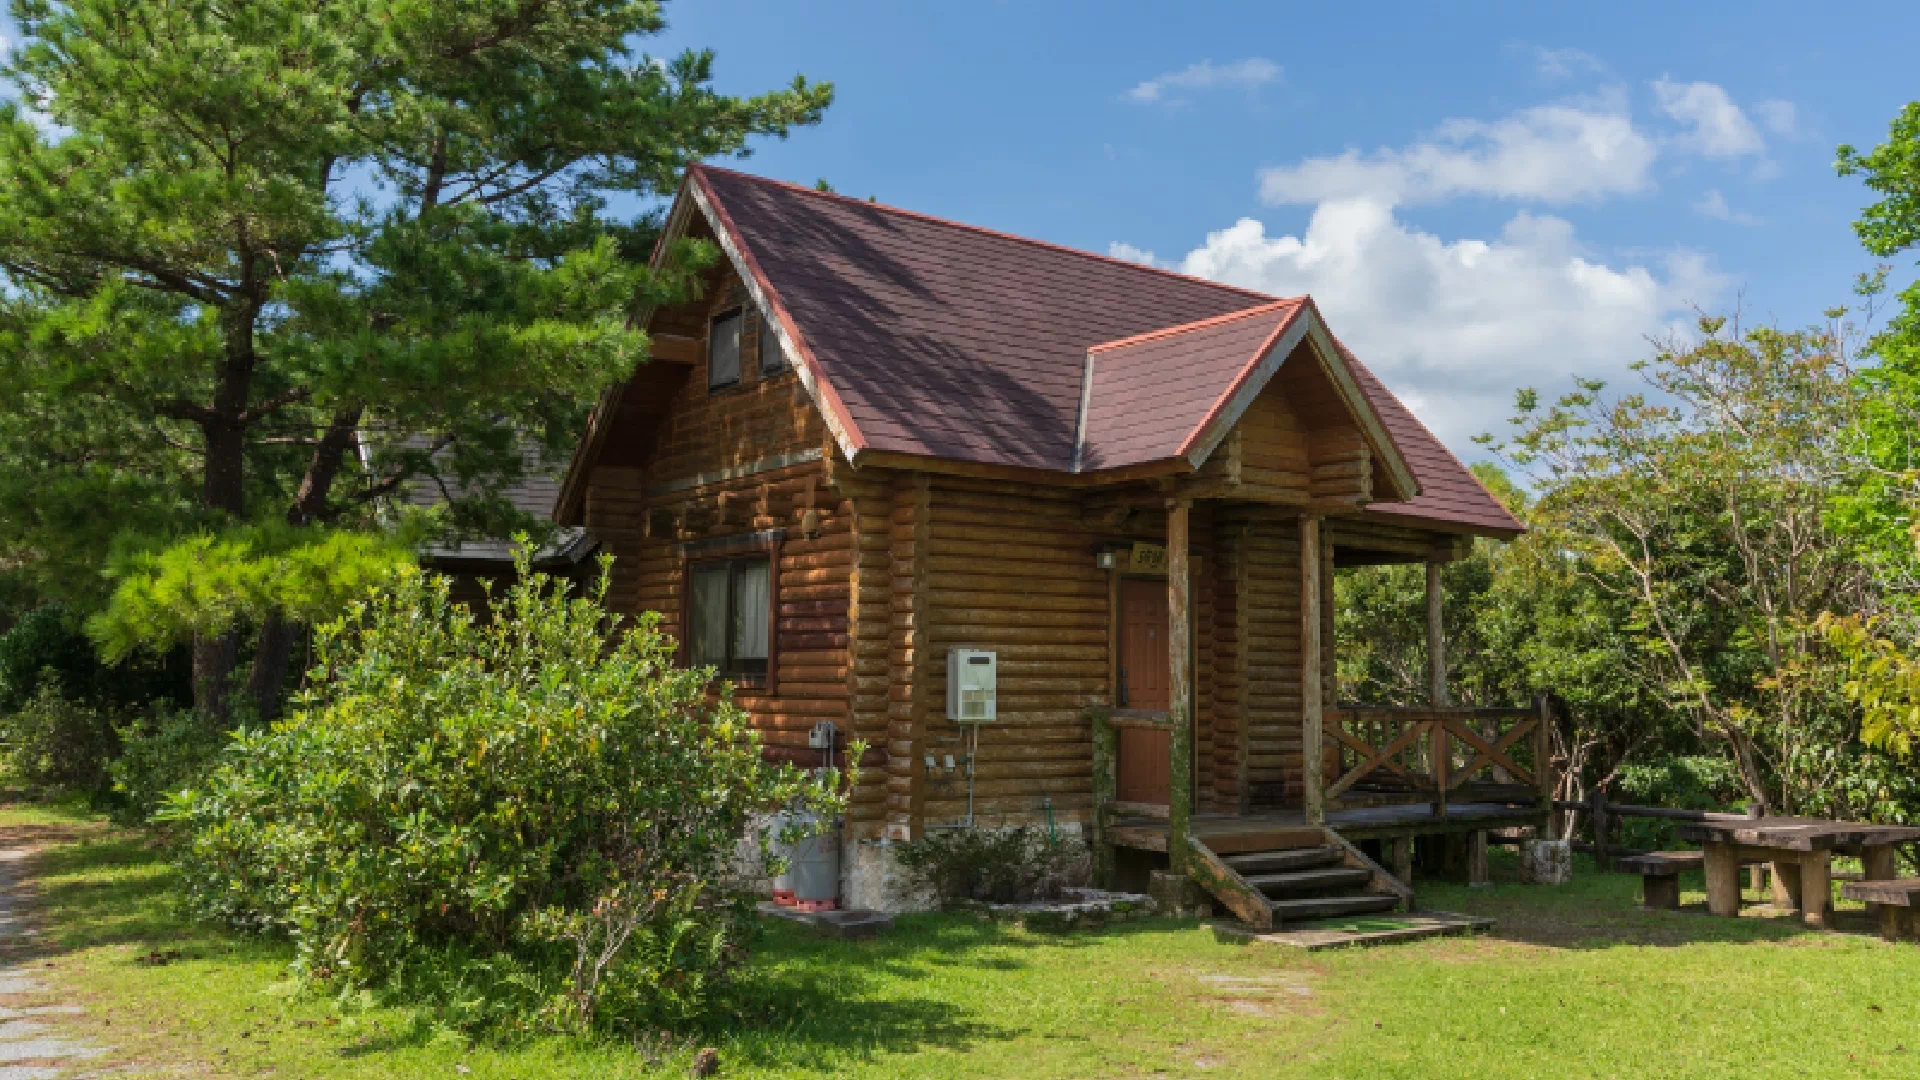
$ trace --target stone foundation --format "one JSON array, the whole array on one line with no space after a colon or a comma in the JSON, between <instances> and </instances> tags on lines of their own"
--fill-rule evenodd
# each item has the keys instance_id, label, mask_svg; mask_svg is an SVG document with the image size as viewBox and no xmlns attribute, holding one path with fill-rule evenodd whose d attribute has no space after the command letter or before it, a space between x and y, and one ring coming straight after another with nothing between
<instances>
[{"instance_id":1,"label":"stone foundation","mask_svg":"<svg viewBox=\"0 0 1920 1080\"><path fill-rule=\"evenodd\" d=\"M900 842L882 839L856 840L849 838L843 841L841 865L842 879L841 907L891 913L930 911L937 906L933 897L921 890L914 889L896 857Z\"/></svg>"}]
</instances>

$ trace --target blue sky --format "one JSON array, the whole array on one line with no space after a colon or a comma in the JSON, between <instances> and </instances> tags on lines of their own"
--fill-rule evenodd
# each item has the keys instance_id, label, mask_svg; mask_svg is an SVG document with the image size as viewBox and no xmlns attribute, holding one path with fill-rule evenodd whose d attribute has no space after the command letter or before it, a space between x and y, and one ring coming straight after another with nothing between
<instances>
[{"instance_id":1,"label":"blue sky","mask_svg":"<svg viewBox=\"0 0 1920 1080\"><path fill-rule=\"evenodd\" d=\"M1563 391L1576 373L1631 384L1627 365L1651 351L1646 339L1685 328L1694 305L1722 313L1738 302L1748 320L1800 325L1851 299L1853 277L1873 265L1848 228L1869 195L1831 170L1835 144L1876 145L1897 109L1920 94L1913 63L1920 9L1908 3L1849 4L1843 17L1803 4L1444 5L1217 3L978 3L670 0L668 34L645 44L655 54L712 46L721 90L746 94L778 87L797 72L836 83L838 98L822 125L763 143L738 167L805 183L824 177L844 193L1285 294L1312 293L1336 331L1461 455L1479 457L1472 435L1503 428L1517 386Z\"/></svg>"},{"instance_id":2,"label":"blue sky","mask_svg":"<svg viewBox=\"0 0 1920 1080\"><path fill-rule=\"evenodd\" d=\"M1798 325L1851 298L1853 276L1874 266L1848 228L1867 194L1831 170L1836 143L1877 144L1898 107L1920 96L1912 65L1920 12L1910 4L1850 5L1845 17L1787 4L1438 5L752 3L669 3L672 31L653 47L713 46L721 88L738 93L770 88L797 72L836 83L839 98L821 126L760 146L743 168L806 183L823 176L842 192L1101 252L1117 253L1281 293L1312 292L1335 328L1463 456L1478 456L1470 435L1502 426L1516 385L1562 390L1575 372L1631 381L1625 365L1649 352L1644 338L1687 323L1693 304L1720 311L1740 303L1749 319Z\"/></svg>"}]
</instances>

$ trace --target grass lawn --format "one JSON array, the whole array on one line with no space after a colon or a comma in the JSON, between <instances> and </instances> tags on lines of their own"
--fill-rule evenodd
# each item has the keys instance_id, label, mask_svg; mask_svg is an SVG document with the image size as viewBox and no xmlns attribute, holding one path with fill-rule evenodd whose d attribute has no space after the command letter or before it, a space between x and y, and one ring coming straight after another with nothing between
<instances>
[{"instance_id":1,"label":"grass lawn","mask_svg":"<svg viewBox=\"0 0 1920 1080\"><path fill-rule=\"evenodd\" d=\"M1920 947L1879 943L1857 914L1840 934L1806 934L1783 918L1710 919L1696 878L1679 914L1638 911L1637 878L1579 873L1574 885L1556 889L1515 884L1500 861L1492 890L1423 887L1423 906L1494 916L1493 934L1306 955L1272 945L1228 943L1196 923L1156 919L1067 937L1039 936L958 917L914 916L888 937L858 945L824 941L783 925L770 928L744 995L746 1019L703 1040L719 1047L725 1077L1402 1077L1415 1078L1920 1076ZM354 1010L285 993L286 949L183 924L168 907L168 868L141 837L50 810L0 809L0 835L47 844L33 865L42 903L35 965L45 964L46 1002L88 1007L61 1027L112 1049L87 1067L126 1076L469 1077L473 1080L684 1075L689 1050L647 1048L548 1041L507 1048L472 1046L397 1009Z\"/></svg>"}]
</instances>

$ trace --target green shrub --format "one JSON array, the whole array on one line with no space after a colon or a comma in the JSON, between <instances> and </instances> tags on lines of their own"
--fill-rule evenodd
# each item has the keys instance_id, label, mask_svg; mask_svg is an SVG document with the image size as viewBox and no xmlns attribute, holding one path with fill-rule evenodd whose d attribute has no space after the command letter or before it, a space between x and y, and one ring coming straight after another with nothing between
<instances>
[{"instance_id":1,"label":"green shrub","mask_svg":"<svg viewBox=\"0 0 1920 1080\"><path fill-rule=\"evenodd\" d=\"M114 796L110 810L113 818L123 824L143 824L164 805L167 796L191 787L203 778L229 739L227 734L212 727L192 711L172 708L163 703L156 705L153 715L133 718L117 727L119 755L106 766Z\"/></svg>"},{"instance_id":2,"label":"green shrub","mask_svg":"<svg viewBox=\"0 0 1920 1080\"><path fill-rule=\"evenodd\" d=\"M978 901L1009 903L1058 898L1067 886L1083 883L1087 872L1087 847L1078 840L1053 838L1038 828L1023 827L1006 829L956 829L936 831L900 849L898 858L913 885L929 892L943 902Z\"/></svg>"},{"instance_id":3,"label":"green shrub","mask_svg":"<svg viewBox=\"0 0 1920 1080\"><path fill-rule=\"evenodd\" d=\"M531 575L522 556L519 579L483 621L449 600L446 580L404 569L391 588L317 631L314 669L291 717L264 731L241 731L199 787L173 797L161 815L185 833L179 864L190 905L232 924L287 932L297 944L296 973L314 982L430 995L448 1020L465 1025L635 1028L688 1020L743 958L753 899L729 881L731 860L754 817L798 802L829 818L843 810L836 776L816 781L790 766L770 764L731 696L709 697L710 672L677 670L655 614L623 627L603 609L605 575L593 598L571 598L545 575Z\"/></svg>"},{"instance_id":4,"label":"green shrub","mask_svg":"<svg viewBox=\"0 0 1920 1080\"><path fill-rule=\"evenodd\" d=\"M1746 795L1735 766L1723 757L1711 755L1678 755L1645 764L1629 764L1621 767L1615 792L1609 793L1609 800L1626 804L1690 810L1737 812L1743 807ZM1675 824L1671 820L1622 817L1614 841L1619 847L1662 850L1688 846L1678 841Z\"/></svg>"},{"instance_id":5,"label":"green shrub","mask_svg":"<svg viewBox=\"0 0 1920 1080\"><path fill-rule=\"evenodd\" d=\"M100 706L64 695L60 681L50 673L37 681L35 693L16 709L0 714L0 743L3 747L7 771L14 781L38 790L67 790L98 797L108 789L107 764L119 750L115 713Z\"/></svg>"}]
</instances>

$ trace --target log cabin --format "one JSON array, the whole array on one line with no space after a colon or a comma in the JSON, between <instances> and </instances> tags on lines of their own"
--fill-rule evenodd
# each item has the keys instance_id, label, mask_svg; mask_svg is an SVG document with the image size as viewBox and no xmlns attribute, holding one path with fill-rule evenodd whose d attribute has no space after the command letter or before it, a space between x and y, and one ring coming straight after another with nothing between
<instances>
[{"instance_id":1,"label":"log cabin","mask_svg":"<svg viewBox=\"0 0 1920 1080\"><path fill-rule=\"evenodd\" d=\"M663 242L699 237L722 252L696 299L641 312L653 358L599 401L558 493L554 514L613 555L611 601L624 612L660 611L689 663L711 665L730 681L772 756L823 765L819 726L868 744L843 831L843 902L880 909L900 904L888 849L941 828L1050 823L1088 838L1099 878L1196 910L1215 903L1254 925L1410 905L1414 855L1482 877L1487 831L1542 824L1548 794L1545 704L1457 709L1446 704L1439 568L1479 538L1510 539L1523 528L1330 330L1310 297L1282 298L724 169L694 165L667 216ZM1394 710L1339 700L1330 594L1341 569L1399 561L1428 566L1433 706ZM948 687L957 662L990 664L993 706L975 721Z\"/></svg>"}]
</instances>

